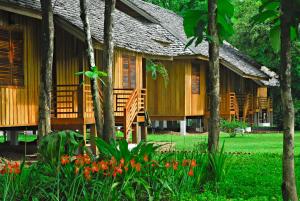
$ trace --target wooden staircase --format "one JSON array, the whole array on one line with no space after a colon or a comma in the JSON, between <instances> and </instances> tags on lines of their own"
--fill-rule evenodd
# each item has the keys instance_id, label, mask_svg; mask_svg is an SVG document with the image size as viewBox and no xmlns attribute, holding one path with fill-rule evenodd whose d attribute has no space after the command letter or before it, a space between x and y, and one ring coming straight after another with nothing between
<instances>
[{"instance_id":1,"label":"wooden staircase","mask_svg":"<svg viewBox=\"0 0 300 201\"><path fill-rule=\"evenodd\" d=\"M90 125L95 124L93 109L93 104L91 92L89 83L82 85L56 85L53 90L52 105L52 122L54 122L54 127L62 129L75 129L80 128L81 125L90 124ZM116 126L120 127L124 134L124 138L127 140L134 124L145 121L146 93L146 89L114 89L113 94L113 102L115 121ZM99 90L101 103L103 107L103 95Z\"/></svg>"}]
</instances>

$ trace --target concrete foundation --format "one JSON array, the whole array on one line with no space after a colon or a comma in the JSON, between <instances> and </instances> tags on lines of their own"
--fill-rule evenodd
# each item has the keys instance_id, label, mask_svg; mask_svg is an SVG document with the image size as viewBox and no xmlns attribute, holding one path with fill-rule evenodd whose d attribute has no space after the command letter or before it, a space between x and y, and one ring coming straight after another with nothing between
<instances>
[{"instance_id":1,"label":"concrete foundation","mask_svg":"<svg viewBox=\"0 0 300 201\"><path fill-rule=\"evenodd\" d=\"M187 124L186 117L185 119L180 121L180 132L182 135L186 135L186 124L187 126L186 122Z\"/></svg>"}]
</instances>

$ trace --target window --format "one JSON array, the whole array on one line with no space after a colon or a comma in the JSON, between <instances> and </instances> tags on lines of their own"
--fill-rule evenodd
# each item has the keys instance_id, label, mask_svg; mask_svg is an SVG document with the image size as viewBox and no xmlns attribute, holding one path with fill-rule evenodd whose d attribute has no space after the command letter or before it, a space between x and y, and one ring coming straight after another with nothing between
<instances>
[{"instance_id":1,"label":"window","mask_svg":"<svg viewBox=\"0 0 300 201\"><path fill-rule=\"evenodd\" d=\"M195 64L193 64L192 67L192 94L200 94L200 66Z\"/></svg>"},{"instance_id":2,"label":"window","mask_svg":"<svg viewBox=\"0 0 300 201\"><path fill-rule=\"evenodd\" d=\"M0 27L0 86L24 86L23 59L23 32L19 30L8 29Z\"/></svg>"},{"instance_id":3,"label":"window","mask_svg":"<svg viewBox=\"0 0 300 201\"><path fill-rule=\"evenodd\" d=\"M136 88L136 57L132 56L123 55L123 87L126 88Z\"/></svg>"}]
</instances>

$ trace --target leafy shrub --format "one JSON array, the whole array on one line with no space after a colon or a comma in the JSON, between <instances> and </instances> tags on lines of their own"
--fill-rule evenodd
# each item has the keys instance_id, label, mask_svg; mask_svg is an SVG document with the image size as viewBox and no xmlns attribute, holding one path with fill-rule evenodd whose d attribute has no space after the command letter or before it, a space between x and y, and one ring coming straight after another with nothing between
<instances>
[{"instance_id":1,"label":"leafy shrub","mask_svg":"<svg viewBox=\"0 0 300 201\"><path fill-rule=\"evenodd\" d=\"M84 154L77 155L77 151L81 144L76 139L77 134L72 132L64 132L54 133L44 138L40 147L41 160L29 167L18 169L17 174L11 174L9 170L4 172L0 163L0 187L5 190L0 192L0 197L6 200L119 200L183 200L188 192L192 195L199 195L208 162L207 154L198 152L194 152L186 153L182 152L176 153L161 153L156 150L159 146L149 143L141 143L134 148L130 150L126 141L113 141L109 144L100 139L96 139L96 143L99 149L100 154L95 156Z\"/></svg>"},{"instance_id":2,"label":"leafy shrub","mask_svg":"<svg viewBox=\"0 0 300 201\"><path fill-rule=\"evenodd\" d=\"M56 165L59 161L61 157L61 156L66 154L71 155L75 154L78 150L80 146L83 146L83 139L82 135L73 131L62 131L58 132L54 132L50 134L43 137L40 142L38 151L39 155L41 161L44 162Z\"/></svg>"},{"instance_id":3,"label":"leafy shrub","mask_svg":"<svg viewBox=\"0 0 300 201\"><path fill-rule=\"evenodd\" d=\"M230 137L234 137L236 136L235 129L239 128L244 129L248 127L248 124L246 122L240 121L239 121L234 118L232 121L230 121L222 119L220 123L221 128L223 132L229 133Z\"/></svg>"}]
</instances>

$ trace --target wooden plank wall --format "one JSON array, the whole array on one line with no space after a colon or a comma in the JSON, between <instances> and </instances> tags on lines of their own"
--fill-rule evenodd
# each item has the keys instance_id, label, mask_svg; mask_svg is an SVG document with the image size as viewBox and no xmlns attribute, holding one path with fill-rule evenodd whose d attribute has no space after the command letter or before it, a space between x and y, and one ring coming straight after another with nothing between
<instances>
[{"instance_id":1,"label":"wooden plank wall","mask_svg":"<svg viewBox=\"0 0 300 201\"><path fill-rule=\"evenodd\" d=\"M9 14L3 11L0 11L0 25L4 26L9 24L9 21L14 23L14 25L20 26L24 31L24 87L0 87L0 127L25 126L29 126L36 125L38 120L38 103L39 79L40 53L40 43L38 39L40 38L40 25L37 20L13 14Z\"/></svg>"},{"instance_id":2,"label":"wooden plank wall","mask_svg":"<svg viewBox=\"0 0 300 201\"><path fill-rule=\"evenodd\" d=\"M206 91L206 80L207 62L198 62L197 64L200 68L200 94L192 94L192 88L191 90L192 83L191 76L192 70L192 66L190 65L186 66L185 71L185 116L200 116L204 115L205 111Z\"/></svg>"},{"instance_id":3,"label":"wooden plank wall","mask_svg":"<svg viewBox=\"0 0 300 201\"><path fill-rule=\"evenodd\" d=\"M185 113L185 84L186 80L185 75L185 69L191 66L190 60L176 60L174 61L164 61L162 62L168 70L169 76L169 82L166 88L164 85L163 79L159 76L158 76L157 80L153 80L150 73L147 74L147 108L150 116L154 119L161 117L169 117L170 119L175 118L180 118L184 117Z\"/></svg>"}]
</instances>

